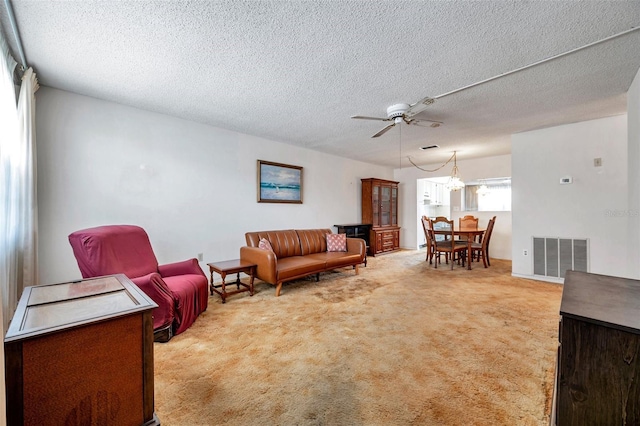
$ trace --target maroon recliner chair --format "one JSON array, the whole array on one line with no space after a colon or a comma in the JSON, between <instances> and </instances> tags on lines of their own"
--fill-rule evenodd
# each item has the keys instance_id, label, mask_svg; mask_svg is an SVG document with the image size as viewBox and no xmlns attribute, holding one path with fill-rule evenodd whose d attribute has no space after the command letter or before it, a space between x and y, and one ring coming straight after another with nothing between
<instances>
[{"instance_id":1,"label":"maroon recliner chair","mask_svg":"<svg viewBox=\"0 0 640 426\"><path fill-rule=\"evenodd\" d=\"M69 240L83 277L88 278L119 273L123 273L130 279L159 306L153 310L154 324L154 341L167 342L173 336L181 333L191 326L201 312L207 310L208 300L208 284L207 279L195 258L181 262L159 265L151 246L147 233L140 226L126 225L108 225L76 231L69 235Z\"/></svg>"}]
</instances>

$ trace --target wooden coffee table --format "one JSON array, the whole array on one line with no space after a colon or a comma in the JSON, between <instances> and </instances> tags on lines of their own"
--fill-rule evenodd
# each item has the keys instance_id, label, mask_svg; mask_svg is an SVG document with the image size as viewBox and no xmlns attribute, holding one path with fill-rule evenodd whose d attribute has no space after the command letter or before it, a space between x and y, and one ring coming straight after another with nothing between
<instances>
[{"instance_id":1,"label":"wooden coffee table","mask_svg":"<svg viewBox=\"0 0 640 426\"><path fill-rule=\"evenodd\" d=\"M230 260L210 263L208 263L210 271L210 293L212 296L214 292L221 296L222 300L222 303L226 303L226 297L242 292L249 291L252 297L254 293L254 278L257 265L239 259ZM231 291L227 291L225 281L227 274L232 274L236 272L237 276L235 283L238 289ZM213 275L214 272L218 273L222 278L222 283L214 286ZM249 284L241 283L240 276L241 272L249 275L250 279ZM217 290L221 287L221 291Z\"/></svg>"}]
</instances>

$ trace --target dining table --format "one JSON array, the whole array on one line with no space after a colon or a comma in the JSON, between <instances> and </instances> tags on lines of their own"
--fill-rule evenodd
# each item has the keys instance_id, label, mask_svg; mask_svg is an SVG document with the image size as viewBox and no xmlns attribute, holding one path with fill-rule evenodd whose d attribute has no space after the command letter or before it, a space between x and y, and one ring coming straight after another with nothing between
<instances>
[{"instance_id":1,"label":"dining table","mask_svg":"<svg viewBox=\"0 0 640 426\"><path fill-rule=\"evenodd\" d=\"M466 237L467 241L467 269L471 270L472 250L472 243L477 239L475 238L481 239L485 232L486 232L486 228L454 228L454 236L461 237ZM444 228L433 229L434 235L451 235L451 229L447 227L442 227Z\"/></svg>"}]
</instances>

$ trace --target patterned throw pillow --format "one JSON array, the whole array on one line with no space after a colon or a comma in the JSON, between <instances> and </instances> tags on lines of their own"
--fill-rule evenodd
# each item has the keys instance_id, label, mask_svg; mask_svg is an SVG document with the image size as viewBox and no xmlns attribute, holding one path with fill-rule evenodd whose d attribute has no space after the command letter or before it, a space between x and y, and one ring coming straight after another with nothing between
<instances>
[{"instance_id":1,"label":"patterned throw pillow","mask_svg":"<svg viewBox=\"0 0 640 426\"><path fill-rule=\"evenodd\" d=\"M326 234L327 248L327 252L347 252L346 238L346 234Z\"/></svg>"},{"instance_id":2,"label":"patterned throw pillow","mask_svg":"<svg viewBox=\"0 0 640 426\"><path fill-rule=\"evenodd\" d=\"M267 239L263 238L261 238L258 245L258 248L265 250L268 250L273 252L273 249L270 243Z\"/></svg>"}]
</instances>

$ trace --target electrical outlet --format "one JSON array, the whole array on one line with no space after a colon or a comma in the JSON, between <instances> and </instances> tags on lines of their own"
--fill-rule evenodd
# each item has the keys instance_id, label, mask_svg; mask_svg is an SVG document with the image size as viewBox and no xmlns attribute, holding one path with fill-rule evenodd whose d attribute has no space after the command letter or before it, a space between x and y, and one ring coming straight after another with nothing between
<instances>
[{"instance_id":1,"label":"electrical outlet","mask_svg":"<svg viewBox=\"0 0 640 426\"><path fill-rule=\"evenodd\" d=\"M526 250L523 250L523 254L524 256L528 256L528 250L524 249Z\"/></svg>"},{"instance_id":2,"label":"electrical outlet","mask_svg":"<svg viewBox=\"0 0 640 426\"><path fill-rule=\"evenodd\" d=\"M198 253L197 257L198 259L198 261L203 261L203 253Z\"/></svg>"}]
</instances>

